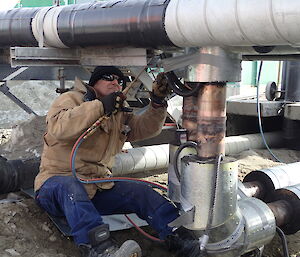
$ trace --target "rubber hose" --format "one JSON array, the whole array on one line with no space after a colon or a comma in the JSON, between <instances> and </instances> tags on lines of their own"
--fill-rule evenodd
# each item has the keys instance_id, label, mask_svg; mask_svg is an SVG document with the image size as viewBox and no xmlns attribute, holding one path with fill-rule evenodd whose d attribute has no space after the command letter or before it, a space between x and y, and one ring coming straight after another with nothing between
<instances>
[{"instance_id":1,"label":"rubber hose","mask_svg":"<svg viewBox=\"0 0 300 257\"><path fill-rule=\"evenodd\" d=\"M199 88L200 87L196 86L191 90L185 88L184 85L178 78L174 72L175 71L170 71L165 74L167 78L168 84L173 91L177 94L184 97L188 97L194 95L197 91L198 93ZM167 58L166 54L164 53L160 55L160 58L163 59Z\"/></svg>"},{"instance_id":2,"label":"rubber hose","mask_svg":"<svg viewBox=\"0 0 300 257\"><path fill-rule=\"evenodd\" d=\"M186 97L192 96L196 93L198 92L199 88L200 87L196 86L192 89L191 90L187 89L185 89L184 85L178 78L173 71L166 73L167 81L168 79L168 84L173 91L177 94L181 96Z\"/></svg>"},{"instance_id":3,"label":"rubber hose","mask_svg":"<svg viewBox=\"0 0 300 257\"><path fill-rule=\"evenodd\" d=\"M278 227L276 227L276 231L280 238L282 242L282 248L284 257L288 257L290 256L289 253L287 243L286 237L283 231Z\"/></svg>"},{"instance_id":4,"label":"rubber hose","mask_svg":"<svg viewBox=\"0 0 300 257\"><path fill-rule=\"evenodd\" d=\"M197 153L198 152L197 145L197 143L192 141L187 141L187 142L179 146L179 147L176 151L174 155L173 164L174 162L174 170L177 178L180 183L181 175L178 168L178 159L179 155L183 149L187 147L191 147L195 149L196 149Z\"/></svg>"}]
</instances>

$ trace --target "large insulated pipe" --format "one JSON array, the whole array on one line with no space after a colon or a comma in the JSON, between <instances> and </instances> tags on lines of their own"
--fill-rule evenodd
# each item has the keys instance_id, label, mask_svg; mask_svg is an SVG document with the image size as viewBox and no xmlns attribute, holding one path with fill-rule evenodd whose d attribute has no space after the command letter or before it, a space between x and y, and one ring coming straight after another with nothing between
<instances>
[{"instance_id":1,"label":"large insulated pipe","mask_svg":"<svg viewBox=\"0 0 300 257\"><path fill-rule=\"evenodd\" d=\"M294 185L300 183L300 174L297 172L300 168L300 162L296 162L294 163L286 164L260 170L253 171L245 176L243 183L246 188L246 194L250 191L256 195L251 195L261 199L265 199L277 189L278 189Z\"/></svg>"},{"instance_id":2,"label":"large insulated pipe","mask_svg":"<svg viewBox=\"0 0 300 257\"><path fill-rule=\"evenodd\" d=\"M168 3L166 0L124 0L122 1L105 1L88 3L75 5L46 7L37 9L23 8L0 12L1 28L1 33L0 46L19 46L30 45L35 46L41 41L43 45L61 48L79 46L93 46L122 47L126 46L147 47L174 46L167 36L165 31L164 24L165 11Z\"/></svg>"},{"instance_id":3,"label":"large insulated pipe","mask_svg":"<svg viewBox=\"0 0 300 257\"><path fill-rule=\"evenodd\" d=\"M124 153L117 154L115 158L115 163L112 170L114 176L119 176L145 171L157 170L161 169L162 170L168 167L169 159L169 144L164 144L162 145L158 145L143 147L129 149Z\"/></svg>"},{"instance_id":4,"label":"large insulated pipe","mask_svg":"<svg viewBox=\"0 0 300 257\"><path fill-rule=\"evenodd\" d=\"M268 206L272 211L275 217L276 221L276 225L280 227L284 226L284 225L288 224L292 217L293 209L293 208L289 202L284 200L280 200L270 203L267 204Z\"/></svg>"},{"instance_id":5,"label":"large insulated pipe","mask_svg":"<svg viewBox=\"0 0 300 257\"><path fill-rule=\"evenodd\" d=\"M296 185L290 186L284 188L278 189L271 194L270 200L274 204L268 204L274 212L279 215L280 221L279 219L281 229L287 234L293 234L300 230L300 221L299 217L300 213L300 184ZM275 202L277 206L275 210L274 202Z\"/></svg>"},{"instance_id":6,"label":"large insulated pipe","mask_svg":"<svg viewBox=\"0 0 300 257\"><path fill-rule=\"evenodd\" d=\"M38 172L39 168L40 161L38 158L34 159L26 160L14 160L8 161L2 157L0 157L0 194L12 192L22 189L32 188L34 179Z\"/></svg>"},{"instance_id":7,"label":"large insulated pipe","mask_svg":"<svg viewBox=\"0 0 300 257\"><path fill-rule=\"evenodd\" d=\"M264 144L260 133L256 133L258 134L247 134L239 136L230 136L225 138L225 151L226 155L238 154L240 152L252 149L263 149L265 148L265 144ZM281 132L267 132L265 133L264 134L265 138L268 143L269 146L274 148L278 147L283 146L284 142L283 137Z\"/></svg>"},{"instance_id":8,"label":"large insulated pipe","mask_svg":"<svg viewBox=\"0 0 300 257\"><path fill-rule=\"evenodd\" d=\"M271 0L273 1L265 0L240 1L232 0L191 0L187 1L181 0L171 0L167 8L165 23L167 33L172 42L176 45L181 47L200 46L263 46L286 45L299 45L300 39L300 35L298 30L300 22L300 2L297 0Z\"/></svg>"},{"instance_id":9,"label":"large insulated pipe","mask_svg":"<svg viewBox=\"0 0 300 257\"><path fill-rule=\"evenodd\" d=\"M13 9L8 11L0 11L0 21L1 25L0 32L0 47L13 46L37 46L37 41L34 36L32 30L32 21L39 9L37 8L21 8L17 9Z\"/></svg>"},{"instance_id":10,"label":"large insulated pipe","mask_svg":"<svg viewBox=\"0 0 300 257\"><path fill-rule=\"evenodd\" d=\"M300 2L296 0L255 0L251 1L221 0L188 0L119 0L117 1L105 1L65 6L37 8L21 8L0 12L1 27L0 38L0 47L7 46L35 46L40 42L46 45L60 48L74 46L96 46L121 47L128 46L147 47L176 46L180 47L219 46L274 46L278 45L289 46L297 46L300 42L299 26L300 22Z\"/></svg>"}]
</instances>

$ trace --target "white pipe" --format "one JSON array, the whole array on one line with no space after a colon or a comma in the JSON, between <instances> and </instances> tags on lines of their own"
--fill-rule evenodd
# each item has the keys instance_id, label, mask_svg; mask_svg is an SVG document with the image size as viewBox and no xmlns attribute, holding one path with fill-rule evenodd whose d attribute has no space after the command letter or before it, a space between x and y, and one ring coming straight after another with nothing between
<instances>
[{"instance_id":1,"label":"white pipe","mask_svg":"<svg viewBox=\"0 0 300 257\"><path fill-rule=\"evenodd\" d=\"M300 0L200 0L171 0L167 7L165 18L165 26L167 34L171 41L176 45L181 47L202 46L265 46L284 45L299 46L300 42L300 35L299 31L300 21Z\"/></svg>"},{"instance_id":2,"label":"white pipe","mask_svg":"<svg viewBox=\"0 0 300 257\"><path fill-rule=\"evenodd\" d=\"M240 152L252 149L262 149L266 148L265 144L264 144L260 133L256 134L250 134L238 136L234 136L226 137L225 140L225 154L228 155L232 155L240 153ZM264 133L265 138L267 142L270 147L278 147L283 145L283 137L281 133L279 132L267 132L269 133Z\"/></svg>"},{"instance_id":3,"label":"white pipe","mask_svg":"<svg viewBox=\"0 0 300 257\"><path fill-rule=\"evenodd\" d=\"M114 176L140 172L145 171L153 170L164 169L168 167L169 159L169 147L167 143L162 145L158 145L143 147L129 149L124 153L117 154L115 158L115 164L112 169Z\"/></svg>"},{"instance_id":4,"label":"white pipe","mask_svg":"<svg viewBox=\"0 0 300 257\"><path fill-rule=\"evenodd\" d=\"M168 168L169 160L169 144L161 144L163 145L158 145L143 147L128 149L126 153L121 153L116 155L115 160L115 164L112 169L114 176L118 175L122 175L129 174L146 171L164 169ZM251 149L261 149L266 148L261 138L261 134L250 134L248 135L225 137L225 149L226 155L230 155L237 154L243 151ZM282 135L278 132L269 132L264 134L267 141L270 147L277 147L283 144Z\"/></svg>"}]
</instances>

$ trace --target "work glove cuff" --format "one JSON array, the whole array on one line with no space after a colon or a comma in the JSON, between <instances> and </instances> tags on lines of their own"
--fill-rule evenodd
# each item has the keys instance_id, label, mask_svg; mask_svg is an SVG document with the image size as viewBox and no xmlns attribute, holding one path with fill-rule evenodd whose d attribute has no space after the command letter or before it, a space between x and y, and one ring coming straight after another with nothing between
<instances>
[{"instance_id":1,"label":"work glove cuff","mask_svg":"<svg viewBox=\"0 0 300 257\"><path fill-rule=\"evenodd\" d=\"M167 100L166 102L165 98L163 98L156 96L152 91L150 94L151 104L154 108L165 107L169 106L167 104Z\"/></svg>"},{"instance_id":2,"label":"work glove cuff","mask_svg":"<svg viewBox=\"0 0 300 257\"><path fill-rule=\"evenodd\" d=\"M104 96L98 99L102 102L104 110L105 115L110 115L116 112L120 109L122 108L124 100L126 99L126 96L121 92L114 92L106 96Z\"/></svg>"}]
</instances>

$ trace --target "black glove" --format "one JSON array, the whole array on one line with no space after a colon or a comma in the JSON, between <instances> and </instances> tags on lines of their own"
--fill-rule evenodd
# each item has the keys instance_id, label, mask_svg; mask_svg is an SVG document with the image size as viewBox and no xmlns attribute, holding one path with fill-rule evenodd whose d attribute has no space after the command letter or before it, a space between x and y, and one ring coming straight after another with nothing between
<instances>
[{"instance_id":1,"label":"black glove","mask_svg":"<svg viewBox=\"0 0 300 257\"><path fill-rule=\"evenodd\" d=\"M162 72L157 75L156 79L153 83L152 88L152 93L157 97L161 98L165 98L171 91L168 85L168 81L166 76L165 73Z\"/></svg>"},{"instance_id":2,"label":"black glove","mask_svg":"<svg viewBox=\"0 0 300 257\"><path fill-rule=\"evenodd\" d=\"M165 97L171 92L169 88L167 79L164 73L159 73L156 78L156 79L153 83L152 87L151 98L152 102L153 102L158 105L165 106L166 106L166 104Z\"/></svg>"},{"instance_id":3,"label":"black glove","mask_svg":"<svg viewBox=\"0 0 300 257\"><path fill-rule=\"evenodd\" d=\"M179 257L184 256L202 256L201 254L199 240L193 233L193 232L181 227L170 235L167 236L165 240L165 244L167 245L168 250L175 253L175 255Z\"/></svg>"},{"instance_id":4,"label":"black glove","mask_svg":"<svg viewBox=\"0 0 300 257\"><path fill-rule=\"evenodd\" d=\"M126 98L126 96L121 92L114 92L106 96L104 96L98 99L103 103L104 112L106 115L110 115L113 113L115 113L123 107L123 103Z\"/></svg>"}]
</instances>

